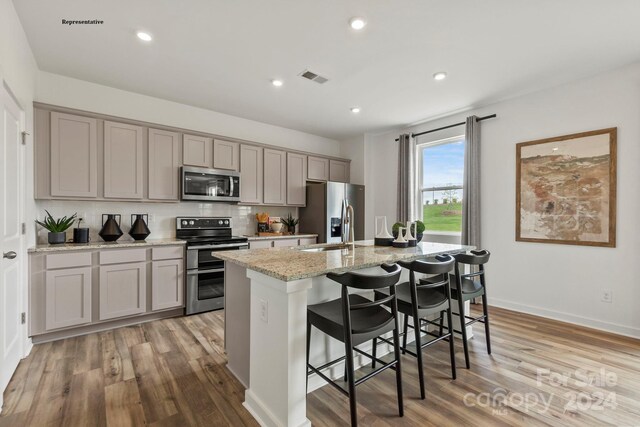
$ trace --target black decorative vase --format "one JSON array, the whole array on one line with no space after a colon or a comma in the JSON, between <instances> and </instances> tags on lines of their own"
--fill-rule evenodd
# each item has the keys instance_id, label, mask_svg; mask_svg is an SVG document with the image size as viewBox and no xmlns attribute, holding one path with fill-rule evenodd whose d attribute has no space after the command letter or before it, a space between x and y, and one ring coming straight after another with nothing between
<instances>
[{"instance_id":1,"label":"black decorative vase","mask_svg":"<svg viewBox=\"0 0 640 427\"><path fill-rule=\"evenodd\" d=\"M132 225L129 234L134 240L139 241L145 240L151 233L147 225L148 219L148 214L132 214L131 217L131 223Z\"/></svg>"},{"instance_id":2,"label":"black decorative vase","mask_svg":"<svg viewBox=\"0 0 640 427\"><path fill-rule=\"evenodd\" d=\"M119 214L102 214L102 229L100 230L99 235L102 239L108 242L113 242L120 238L123 234L123 233L120 227L121 215Z\"/></svg>"}]
</instances>

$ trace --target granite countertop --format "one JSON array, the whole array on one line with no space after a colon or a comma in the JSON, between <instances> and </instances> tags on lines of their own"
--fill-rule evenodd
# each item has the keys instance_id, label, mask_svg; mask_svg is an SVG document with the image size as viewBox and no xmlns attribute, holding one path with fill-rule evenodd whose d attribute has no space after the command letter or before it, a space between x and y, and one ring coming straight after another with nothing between
<instances>
[{"instance_id":1,"label":"granite countertop","mask_svg":"<svg viewBox=\"0 0 640 427\"><path fill-rule=\"evenodd\" d=\"M303 238L310 238L317 237L317 234L310 234L303 233L299 234L289 235L267 236L246 235L249 241L264 240L288 239Z\"/></svg>"},{"instance_id":2,"label":"granite countertop","mask_svg":"<svg viewBox=\"0 0 640 427\"><path fill-rule=\"evenodd\" d=\"M466 246L429 242L419 243L417 247L405 248L404 249L389 247L374 246L372 241L358 241L353 250L336 250L317 252L307 252L299 249L309 249L333 245L326 244L302 246L291 248L278 248L256 249L216 252L216 257L241 266L267 275L283 281L291 281L325 275L330 272L342 272L378 266L384 263L392 263L402 260L409 261L445 253L455 253L470 250L473 246Z\"/></svg>"},{"instance_id":3,"label":"granite countertop","mask_svg":"<svg viewBox=\"0 0 640 427\"><path fill-rule=\"evenodd\" d=\"M173 238L168 238L166 239L151 239L143 241L128 241L112 242L98 241L86 243L67 243L55 245L45 244L38 244L35 246L28 248L27 253L49 252L102 249L128 248L137 247L165 246L170 245L184 245L186 241Z\"/></svg>"}]
</instances>

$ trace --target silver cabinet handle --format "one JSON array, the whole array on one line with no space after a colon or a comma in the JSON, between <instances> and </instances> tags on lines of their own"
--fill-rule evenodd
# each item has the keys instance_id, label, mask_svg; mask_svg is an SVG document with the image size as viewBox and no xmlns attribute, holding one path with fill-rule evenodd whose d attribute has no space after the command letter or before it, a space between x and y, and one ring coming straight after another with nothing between
<instances>
[{"instance_id":1,"label":"silver cabinet handle","mask_svg":"<svg viewBox=\"0 0 640 427\"><path fill-rule=\"evenodd\" d=\"M14 259L17 257L17 253L13 251L11 251L3 253L3 258L10 259Z\"/></svg>"}]
</instances>

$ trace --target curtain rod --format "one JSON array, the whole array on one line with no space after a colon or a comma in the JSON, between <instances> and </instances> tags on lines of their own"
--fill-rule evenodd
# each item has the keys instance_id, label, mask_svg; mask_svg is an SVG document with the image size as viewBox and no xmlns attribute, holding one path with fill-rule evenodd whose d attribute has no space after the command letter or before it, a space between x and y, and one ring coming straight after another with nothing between
<instances>
[{"instance_id":1,"label":"curtain rod","mask_svg":"<svg viewBox=\"0 0 640 427\"><path fill-rule=\"evenodd\" d=\"M457 123L434 129L425 131L423 132L412 134L410 135L414 138L418 136L435 132L455 127L464 125L467 123L465 122L459 122L461 123ZM478 123L480 121L497 117L496 113L482 117L477 118ZM398 138L394 140L398 143L399 139L400 138Z\"/></svg>"}]
</instances>

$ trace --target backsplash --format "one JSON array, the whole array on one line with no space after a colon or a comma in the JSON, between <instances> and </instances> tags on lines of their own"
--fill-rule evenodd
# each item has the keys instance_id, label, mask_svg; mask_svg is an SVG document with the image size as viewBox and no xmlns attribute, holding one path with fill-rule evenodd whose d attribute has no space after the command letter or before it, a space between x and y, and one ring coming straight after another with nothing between
<instances>
[{"instance_id":1,"label":"backsplash","mask_svg":"<svg viewBox=\"0 0 640 427\"><path fill-rule=\"evenodd\" d=\"M204 203L192 202L170 203L118 202L64 201L58 201L38 200L37 204L37 219L42 220L47 209L55 218L76 213L83 219L83 227L90 227L90 237L92 241L100 241L98 234L102 225L102 214L122 214L122 230L125 234L118 241L129 241L133 240L128 234L131 227L131 214L148 214L151 234L147 239L158 239L175 237L175 218L179 216L212 216L231 217L233 222L233 234L238 235L254 235L258 226L254 215L259 212L267 212L271 216L286 216L290 213L297 218L297 208L291 207L259 206L243 206L221 203ZM34 224L36 228L36 238L38 244L47 243L47 231ZM72 238L72 228L67 231L67 240Z\"/></svg>"}]
</instances>

